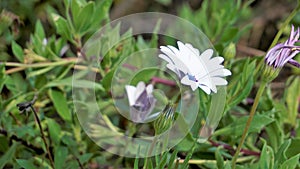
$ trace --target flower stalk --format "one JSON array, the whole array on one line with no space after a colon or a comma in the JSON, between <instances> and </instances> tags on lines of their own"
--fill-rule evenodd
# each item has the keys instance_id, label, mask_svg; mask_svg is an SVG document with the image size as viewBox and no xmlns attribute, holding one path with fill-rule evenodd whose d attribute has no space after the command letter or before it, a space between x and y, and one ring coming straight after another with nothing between
<instances>
[{"instance_id":1,"label":"flower stalk","mask_svg":"<svg viewBox=\"0 0 300 169\"><path fill-rule=\"evenodd\" d=\"M42 139L45 145L46 150L48 155L49 160L52 168L55 168L54 163L51 152L44 133L41 125L41 122L37 114L37 113L34 108L33 105L35 102L37 98L37 95L35 95L32 101L26 102L21 103L17 104L17 106L21 113L23 112L27 112L31 109L34 115L35 119L36 123L37 122L40 132Z\"/></svg>"},{"instance_id":2,"label":"flower stalk","mask_svg":"<svg viewBox=\"0 0 300 169\"><path fill-rule=\"evenodd\" d=\"M54 167L55 169L54 164L54 160L53 162L51 151L50 151L48 143L47 143L45 135L42 128L40 120L35 110L31 104L30 107L33 112L39 128L43 141L45 145L46 149L50 162L50 163L53 169Z\"/></svg>"},{"instance_id":3,"label":"flower stalk","mask_svg":"<svg viewBox=\"0 0 300 169\"><path fill-rule=\"evenodd\" d=\"M291 21L300 9L300 2L299 0L297 7L292 11L288 17L284 22L280 28L280 29L276 35L269 48L270 49L275 46L282 34L284 29Z\"/></svg>"},{"instance_id":4,"label":"flower stalk","mask_svg":"<svg viewBox=\"0 0 300 169\"><path fill-rule=\"evenodd\" d=\"M239 144L237 149L232 160L232 169L235 169L236 165L236 162L243 145L252 121L258 105L260 98L262 95L267 84L267 81L264 80L260 85L255 97L255 99L252 107L245 127Z\"/></svg>"}]
</instances>

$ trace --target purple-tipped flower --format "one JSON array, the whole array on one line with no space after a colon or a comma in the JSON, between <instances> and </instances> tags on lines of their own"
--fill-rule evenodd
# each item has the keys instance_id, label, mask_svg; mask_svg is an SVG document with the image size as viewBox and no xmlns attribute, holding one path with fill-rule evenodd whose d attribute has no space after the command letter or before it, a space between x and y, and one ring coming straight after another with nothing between
<instances>
[{"instance_id":1,"label":"purple-tipped flower","mask_svg":"<svg viewBox=\"0 0 300 169\"><path fill-rule=\"evenodd\" d=\"M279 68L283 67L286 63L289 63L299 68L300 66L300 64L296 61L292 59L300 52L300 46L296 46L295 43L298 42L299 42L300 31L299 27L295 32L294 30L294 26L292 26L292 30L291 31L290 36L285 43L280 43L276 45L270 50L268 52L265 58L265 62L270 66L274 67L275 68Z\"/></svg>"},{"instance_id":2,"label":"purple-tipped flower","mask_svg":"<svg viewBox=\"0 0 300 169\"><path fill-rule=\"evenodd\" d=\"M156 101L152 94L153 90L153 86L154 85L150 84L146 87L144 82L139 82L135 88L135 86L127 85L125 86L129 102L130 108L130 117L133 122L140 123L144 123L155 119L159 114L159 112L153 114L151 113L154 108Z\"/></svg>"},{"instance_id":3,"label":"purple-tipped flower","mask_svg":"<svg viewBox=\"0 0 300 169\"><path fill-rule=\"evenodd\" d=\"M280 70L286 63L290 63L290 64L299 68L300 68L300 64L296 61L293 59L300 51L300 46L296 46L295 43L300 41L299 40L300 35L300 31L299 27L295 32L294 30L294 26L292 26L292 31L291 29L290 37L284 43L280 43L271 48L266 55L265 60L266 65L267 65L264 71L264 74L265 80L270 81L277 77L278 74Z\"/></svg>"}]
</instances>

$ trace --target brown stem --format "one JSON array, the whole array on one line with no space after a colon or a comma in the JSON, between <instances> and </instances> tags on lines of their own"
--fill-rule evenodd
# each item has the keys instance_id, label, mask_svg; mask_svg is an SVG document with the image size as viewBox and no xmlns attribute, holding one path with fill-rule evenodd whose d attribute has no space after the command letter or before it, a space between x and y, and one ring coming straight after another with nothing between
<instances>
[{"instance_id":1,"label":"brown stem","mask_svg":"<svg viewBox=\"0 0 300 169\"><path fill-rule=\"evenodd\" d=\"M53 161L51 153L49 147L47 143L46 138L43 131L40 120L35 110L31 104L30 107L31 108L33 112L39 128L41 135L47 151L51 166L53 167L51 168L55 168L54 165L54 161Z\"/></svg>"},{"instance_id":2,"label":"brown stem","mask_svg":"<svg viewBox=\"0 0 300 169\"><path fill-rule=\"evenodd\" d=\"M164 84L170 86L176 86L176 83L173 81L168 80L157 77L154 77L151 79L153 83L159 83Z\"/></svg>"},{"instance_id":3,"label":"brown stem","mask_svg":"<svg viewBox=\"0 0 300 169\"><path fill-rule=\"evenodd\" d=\"M74 156L80 167L80 169L84 169L84 167L77 156L74 155Z\"/></svg>"},{"instance_id":4,"label":"brown stem","mask_svg":"<svg viewBox=\"0 0 300 169\"><path fill-rule=\"evenodd\" d=\"M215 147L217 147L221 146L225 149L230 151L232 155L233 153L234 155L235 149L233 147L227 144L214 142L213 140L209 140L210 144ZM239 152L241 152L245 155L251 155L259 157L260 156L260 152L257 152L245 149L241 149L241 151Z\"/></svg>"}]
</instances>

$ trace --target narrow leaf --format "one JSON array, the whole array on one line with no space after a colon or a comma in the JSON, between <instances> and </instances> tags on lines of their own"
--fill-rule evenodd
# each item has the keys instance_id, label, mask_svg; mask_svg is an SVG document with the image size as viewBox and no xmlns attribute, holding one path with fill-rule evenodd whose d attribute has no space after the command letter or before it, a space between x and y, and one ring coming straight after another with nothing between
<instances>
[{"instance_id":1,"label":"narrow leaf","mask_svg":"<svg viewBox=\"0 0 300 169\"><path fill-rule=\"evenodd\" d=\"M245 129L246 121L248 120L248 116L244 117L243 117L235 121L231 124L230 125L225 127L218 130L213 134L214 136L221 135L233 135L237 137L242 135L243 131L244 127ZM264 127L274 121L274 119L267 117L269 116L261 115L255 115L253 119L249 129L249 133L252 132L258 132Z\"/></svg>"},{"instance_id":2,"label":"narrow leaf","mask_svg":"<svg viewBox=\"0 0 300 169\"><path fill-rule=\"evenodd\" d=\"M280 167L280 169L293 169L297 167L298 164L299 166L299 160L300 154L296 155L285 161L283 163Z\"/></svg>"},{"instance_id":3,"label":"narrow leaf","mask_svg":"<svg viewBox=\"0 0 300 169\"><path fill-rule=\"evenodd\" d=\"M22 47L14 41L12 41L12 51L14 55L14 57L15 55L17 59L22 63L24 62L24 55Z\"/></svg>"},{"instance_id":4,"label":"narrow leaf","mask_svg":"<svg viewBox=\"0 0 300 169\"><path fill-rule=\"evenodd\" d=\"M16 159L17 163L23 168L26 169L30 169L37 168L33 163L32 161L23 159Z\"/></svg>"},{"instance_id":5,"label":"narrow leaf","mask_svg":"<svg viewBox=\"0 0 300 169\"><path fill-rule=\"evenodd\" d=\"M55 90L50 89L49 91L49 95L51 99L54 104L54 106L56 109L61 118L66 121L70 121L72 120L71 113L69 110L66 97L65 97L61 91Z\"/></svg>"},{"instance_id":6,"label":"narrow leaf","mask_svg":"<svg viewBox=\"0 0 300 169\"><path fill-rule=\"evenodd\" d=\"M173 169L173 167L175 160L177 156L178 151L176 149L172 154L169 161L168 165L168 169Z\"/></svg>"},{"instance_id":7,"label":"narrow leaf","mask_svg":"<svg viewBox=\"0 0 300 169\"><path fill-rule=\"evenodd\" d=\"M4 167L7 163L11 162L14 157L15 152L17 147L17 143L13 142L13 144L2 156L1 154L0 163L0 168L4 168Z\"/></svg>"},{"instance_id":8,"label":"narrow leaf","mask_svg":"<svg viewBox=\"0 0 300 169\"><path fill-rule=\"evenodd\" d=\"M64 147L60 146L55 149L54 161L55 169L62 169L64 166L66 159L67 159L68 151L67 147Z\"/></svg>"},{"instance_id":9,"label":"narrow leaf","mask_svg":"<svg viewBox=\"0 0 300 169\"><path fill-rule=\"evenodd\" d=\"M68 24L67 20L66 20L60 16L56 14L52 14L51 16L52 16L54 23L56 27L57 33L59 34L63 37L71 41L72 39L72 35L70 30L71 30Z\"/></svg>"}]
</instances>

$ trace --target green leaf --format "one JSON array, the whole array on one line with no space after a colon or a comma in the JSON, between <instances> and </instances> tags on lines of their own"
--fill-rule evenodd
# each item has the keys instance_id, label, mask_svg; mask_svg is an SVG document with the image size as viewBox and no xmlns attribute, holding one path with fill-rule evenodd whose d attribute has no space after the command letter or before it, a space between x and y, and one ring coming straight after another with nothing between
<instances>
[{"instance_id":1,"label":"green leaf","mask_svg":"<svg viewBox=\"0 0 300 169\"><path fill-rule=\"evenodd\" d=\"M263 147L262 151L261 152L260 158L258 163L258 167L256 168L260 169L273 168L274 162L274 154L273 149L269 146L267 145L266 141L262 140L264 144Z\"/></svg>"},{"instance_id":2,"label":"green leaf","mask_svg":"<svg viewBox=\"0 0 300 169\"><path fill-rule=\"evenodd\" d=\"M269 125L266 127L266 131L268 136L266 140L267 140L268 144L273 148L275 152L277 152L279 147L283 142L284 138L284 134L283 130L278 121L275 121L273 122Z\"/></svg>"},{"instance_id":3,"label":"green leaf","mask_svg":"<svg viewBox=\"0 0 300 169\"><path fill-rule=\"evenodd\" d=\"M72 35L70 30L71 30L70 26L68 24L67 20L66 20L60 16L56 14L53 14L51 15L53 20L58 34L59 34L66 39L69 39L67 40L72 41Z\"/></svg>"},{"instance_id":4,"label":"green leaf","mask_svg":"<svg viewBox=\"0 0 300 169\"><path fill-rule=\"evenodd\" d=\"M7 163L11 162L14 157L16 150L18 144L14 142L13 141L13 145L2 155L1 154L0 163L0 168L4 168L4 167Z\"/></svg>"},{"instance_id":5,"label":"green leaf","mask_svg":"<svg viewBox=\"0 0 300 169\"><path fill-rule=\"evenodd\" d=\"M189 132L185 137L185 138L180 141L179 144L176 145L176 150L181 151L189 151L192 147L193 143L194 145L195 139L191 133Z\"/></svg>"},{"instance_id":6,"label":"green leaf","mask_svg":"<svg viewBox=\"0 0 300 169\"><path fill-rule=\"evenodd\" d=\"M81 9L79 13L77 18L73 18L76 32L82 35L86 32L87 32L91 24L91 22L96 22L92 20L91 20L93 15L95 6L94 2L91 2L91 1Z\"/></svg>"},{"instance_id":7,"label":"green leaf","mask_svg":"<svg viewBox=\"0 0 300 169\"><path fill-rule=\"evenodd\" d=\"M59 146L60 147L56 147L54 157L54 161L55 169L62 169L64 166L65 162L67 158L68 153L68 149L67 147Z\"/></svg>"},{"instance_id":8,"label":"green leaf","mask_svg":"<svg viewBox=\"0 0 300 169\"><path fill-rule=\"evenodd\" d=\"M20 62L23 63L24 61L24 55L22 47L19 45L14 41L12 41L12 51L13 53Z\"/></svg>"},{"instance_id":9,"label":"green leaf","mask_svg":"<svg viewBox=\"0 0 300 169\"><path fill-rule=\"evenodd\" d=\"M15 73L9 76L7 76L5 84L8 89L15 95L20 94L18 93L25 92L27 90L28 84L23 78L21 74L19 73Z\"/></svg>"},{"instance_id":10,"label":"green leaf","mask_svg":"<svg viewBox=\"0 0 300 169\"><path fill-rule=\"evenodd\" d=\"M106 90L109 90L110 89L112 80L115 70L112 70L106 74L101 81L101 83Z\"/></svg>"},{"instance_id":11,"label":"green leaf","mask_svg":"<svg viewBox=\"0 0 300 169\"><path fill-rule=\"evenodd\" d=\"M193 154L193 151L189 151L189 152L185 158L185 159L181 167L181 169L188 169L189 163L188 163L191 158Z\"/></svg>"},{"instance_id":12,"label":"green leaf","mask_svg":"<svg viewBox=\"0 0 300 169\"><path fill-rule=\"evenodd\" d=\"M79 159L82 164L86 163L91 159L94 154L92 153L85 153L87 154L83 154L83 155L79 157Z\"/></svg>"},{"instance_id":13,"label":"green leaf","mask_svg":"<svg viewBox=\"0 0 300 169\"><path fill-rule=\"evenodd\" d=\"M137 85L138 83L138 82L142 81L147 82L154 76L158 73L158 72L157 68L148 68L144 69L140 71L136 74L135 74L130 83L132 85Z\"/></svg>"},{"instance_id":14,"label":"green leaf","mask_svg":"<svg viewBox=\"0 0 300 169\"><path fill-rule=\"evenodd\" d=\"M150 157L147 157L146 161L145 159L144 162L144 168L151 169L153 169L153 166L152 161Z\"/></svg>"},{"instance_id":15,"label":"green leaf","mask_svg":"<svg viewBox=\"0 0 300 169\"><path fill-rule=\"evenodd\" d=\"M0 92L1 92L6 81L7 75L6 77L5 70L5 65L0 63Z\"/></svg>"},{"instance_id":16,"label":"green leaf","mask_svg":"<svg viewBox=\"0 0 300 169\"><path fill-rule=\"evenodd\" d=\"M49 95L58 113L63 120L70 122L72 119L72 115L70 111L69 110L66 97L65 97L61 91L55 90L50 89L49 91Z\"/></svg>"},{"instance_id":17,"label":"green leaf","mask_svg":"<svg viewBox=\"0 0 300 169\"><path fill-rule=\"evenodd\" d=\"M74 18L78 18L78 16L81 10L80 3L79 5L80 2L76 0L70 0L72 1L67 4L70 4L71 2L70 8L71 6L71 13L73 17Z\"/></svg>"},{"instance_id":18,"label":"green leaf","mask_svg":"<svg viewBox=\"0 0 300 169\"><path fill-rule=\"evenodd\" d=\"M300 148L299 150L300 144L300 138L296 138L291 140L291 144L290 145L286 151L286 156L289 157L289 158L298 154L300 154Z\"/></svg>"},{"instance_id":19,"label":"green leaf","mask_svg":"<svg viewBox=\"0 0 300 169\"><path fill-rule=\"evenodd\" d=\"M248 116L240 118L229 125L216 131L213 135L215 136L222 135L230 135L238 137L241 136L246 125L246 121L248 120ZM255 115L250 126L248 133L254 132L258 132L264 127L274 121L275 120L264 115Z\"/></svg>"},{"instance_id":20,"label":"green leaf","mask_svg":"<svg viewBox=\"0 0 300 169\"><path fill-rule=\"evenodd\" d=\"M32 71L27 74L27 78L37 76L45 73L53 69L54 68L56 67L54 66L47 66L49 67L42 68L35 71Z\"/></svg>"},{"instance_id":21,"label":"green leaf","mask_svg":"<svg viewBox=\"0 0 300 169\"><path fill-rule=\"evenodd\" d=\"M174 167L173 166L177 156L178 151L176 150L174 150L169 160L168 167L168 169L173 169Z\"/></svg>"},{"instance_id":22,"label":"green leaf","mask_svg":"<svg viewBox=\"0 0 300 169\"><path fill-rule=\"evenodd\" d=\"M139 162L139 158L135 158L134 165L134 169L139 169L139 165L138 167Z\"/></svg>"},{"instance_id":23,"label":"green leaf","mask_svg":"<svg viewBox=\"0 0 300 169\"><path fill-rule=\"evenodd\" d=\"M238 28L228 28L230 29L226 29L224 33L221 35L223 35L221 39L222 42L226 42L231 40L234 39L234 38L237 34L239 30Z\"/></svg>"},{"instance_id":24,"label":"green leaf","mask_svg":"<svg viewBox=\"0 0 300 169\"><path fill-rule=\"evenodd\" d=\"M97 28L100 23L101 25L101 21L102 23L104 19L109 19L109 11L111 7L112 3L112 0L106 0L104 1L96 1L95 10L92 21L97 20L100 22L98 23L91 23L93 24L92 27Z\"/></svg>"},{"instance_id":25,"label":"green leaf","mask_svg":"<svg viewBox=\"0 0 300 169\"><path fill-rule=\"evenodd\" d=\"M46 162L44 157L35 156L32 158L36 161L34 162L38 162L36 163L42 166L39 168L51 169L52 169L52 168L48 161L47 160Z\"/></svg>"},{"instance_id":26,"label":"green leaf","mask_svg":"<svg viewBox=\"0 0 300 169\"><path fill-rule=\"evenodd\" d=\"M285 153L290 145L291 144L291 140L289 140L291 139L287 140L281 145L279 149L275 155L275 164L274 168L278 168L280 164L281 164L285 161L287 160L286 154Z\"/></svg>"},{"instance_id":27,"label":"green leaf","mask_svg":"<svg viewBox=\"0 0 300 169\"><path fill-rule=\"evenodd\" d=\"M159 163L158 168L159 169L165 168L166 162L167 164L168 154L170 153L166 152L165 152L162 157Z\"/></svg>"},{"instance_id":28,"label":"green leaf","mask_svg":"<svg viewBox=\"0 0 300 169\"><path fill-rule=\"evenodd\" d=\"M287 96L286 97L286 101L288 112L287 110L287 115L286 122L292 125L293 126L297 125L296 124L299 104L298 98L300 98L300 79L297 75L297 77L295 77L286 91Z\"/></svg>"},{"instance_id":29,"label":"green leaf","mask_svg":"<svg viewBox=\"0 0 300 169\"><path fill-rule=\"evenodd\" d=\"M243 63L237 62L235 68L236 66L238 70L233 70L239 72L243 72L237 76L236 76L230 81L228 86L227 89L228 97L226 105L226 110L228 110L234 107L249 95L253 86L254 82L254 70L256 65L256 61L255 60L251 62L249 61L251 60L247 59L242 61Z\"/></svg>"},{"instance_id":30,"label":"green leaf","mask_svg":"<svg viewBox=\"0 0 300 169\"><path fill-rule=\"evenodd\" d=\"M47 123L48 127L51 140L57 145L60 143L61 137L61 128L59 124L54 120L50 118L47 118Z\"/></svg>"},{"instance_id":31,"label":"green leaf","mask_svg":"<svg viewBox=\"0 0 300 169\"><path fill-rule=\"evenodd\" d=\"M218 169L220 169L224 168L224 160L220 152L220 148L222 147L218 147L215 152L215 156L217 163L217 165Z\"/></svg>"},{"instance_id":32,"label":"green leaf","mask_svg":"<svg viewBox=\"0 0 300 169\"><path fill-rule=\"evenodd\" d=\"M17 162L22 168L29 169L37 168L38 167L34 165L33 162L34 161L22 159L16 159Z\"/></svg>"},{"instance_id":33,"label":"green leaf","mask_svg":"<svg viewBox=\"0 0 300 169\"><path fill-rule=\"evenodd\" d=\"M35 28L35 34L38 39L42 41L45 37L45 33L42 25L39 19L36 23Z\"/></svg>"},{"instance_id":34,"label":"green leaf","mask_svg":"<svg viewBox=\"0 0 300 169\"><path fill-rule=\"evenodd\" d=\"M69 86L79 88L87 88L92 89L104 91L104 89L102 85L101 84L86 80L71 80L74 78L70 77L68 78L67 78L50 82L46 85L46 87L50 87L65 86Z\"/></svg>"},{"instance_id":35,"label":"green leaf","mask_svg":"<svg viewBox=\"0 0 300 169\"><path fill-rule=\"evenodd\" d=\"M300 154L298 154L285 161L283 163L279 168L282 169L293 169L297 167L295 166L299 166L299 160Z\"/></svg>"}]
</instances>

